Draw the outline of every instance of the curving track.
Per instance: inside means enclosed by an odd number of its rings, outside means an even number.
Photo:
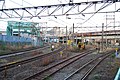
[[[60,62],[56,64],[51,65],[50,67],[46,68],[35,74],[29,77],[24,79],[25,80],[43,80],[49,77],[57,72],[67,66],[74,62],[80,58],[81,58],[93,52],[95,50],[90,50],[92,51],[88,51],[82,52],[82,53],[71,57]]]
[[[44,54],[37,55],[33,57],[31,57],[17,61],[8,63],[4,65],[0,66],[0,71],[3,71],[7,69],[5,68],[9,69],[17,66],[26,64],[33,61],[40,59],[42,57],[52,55],[52,54],[60,51],[64,49],[65,47],[63,45],[62,47],[52,52]],[[32,51],[34,51],[33,49]]]
[[[43,70],[42,70],[36,74],[33,75],[29,77],[24,79],[25,80],[44,80],[48,79],[55,74],[66,67],[75,62],[81,58],[82,58],[87,55],[93,52],[94,51],[86,51],[86,52],[79,54],[75,56],[71,57],[70,58],[60,62],[49,67]],[[74,80],[85,80],[89,75],[96,67],[97,66],[106,58],[112,54],[108,54],[112,52],[112,51],[109,52],[105,53],[102,55],[94,58],[88,61],[76,70],[74,71],[66,77],[65,76],[64,80],[69,80],[67,79]],[[84,73],[85,74],[79,77],[81,78],[77,79],[72,78],[75,74],[81,71],[82,70],[85,70],[83,71]],[[87,67],[90,65],[93,65],[91,67]],[[54,80],[58,80],[60,79],[56,79]],[[85,69],[86,68],[88,69]]]
[[[0,55],[0,60],[2,58],[13,57],[11,56],[16,56],[24,54],[29,53],[36,51],[42,50],[50,47],[48,46],[49,47],[37,48],[31,48],[28,50],[27,48],[27,50],[16,52],[18,51],[15,52],[2,55]]]
[[[64,80],[68,80],[72,78],[70,77],[72,77],[76,74],[79,73],[79,75],[82,70],[90,65],[93,65],[89,68],[88,68],[85,70],[83,75],[81,75],[83,76],[78,79],[83,80],[85,80],[96,67],[106,58],[112,54],[109,54],[110,52],[106,53],[105,54],[95,58],[89,61],[83,65],[75,71],[66,77]]]

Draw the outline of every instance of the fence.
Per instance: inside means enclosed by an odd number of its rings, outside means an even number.
[[[23,45],[24,44],[32,44],[32,39],[30,38],[21,37],[15,36],[10,36],[4,35],[0,35],[0,44],[13,44],[11,45],[19,44]]]

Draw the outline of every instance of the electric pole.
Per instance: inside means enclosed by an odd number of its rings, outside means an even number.
[[[73,33],[72,38],[74,41],[74,22],[73,25]]]
[[[73,35],[74,33],[74,22],[73,24]]]
[[[67,34],[67,25],[66,28],[66,51],[67,49],[67,39],[68,41]]]
[[[104,29],[104,23],[102,23],[102,45],[101,48],[103,52],[103,41]]]

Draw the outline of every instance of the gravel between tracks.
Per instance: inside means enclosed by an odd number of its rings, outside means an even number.
[[[117,71],[118,67],[120,67],[120,59],[112,57],[109,57],[103,61],[94,71],[95,72],[92,72],[90,76],[85,80],[113,80]],[[32,65],[28,67],[26,66],[27,67],[23,66],[17,66],[22,68],[20,68],[22,72],[23,73],[17,74],[17,75],[13,77],[13,74],[11,73],[8,73],[7,76],[7,80],[23,80],[24,77],[32,74],[44,68],[45,67],[49,66],[55,63],[60,60],[64,59],[72,55],[78,54],[77,53],[69,51],[65,51],[62,57],[59,55],[56,57],[55,56],[56,60],[50,64],[46,66],[47,65],[42,66],[38,63],[41,63],[41,61],[37,61],[37,63],[33,63],[29,65]],[[79,61],[75,63],[77,65],[74,67],[67,68],[67,69],[60,72],[61,73],[55,74],[58,76],[54,77],[54,76],[48,80],[63,80],[63,76],[65,76],[69,73],[77,68],[77,67],[81,66],[79,64],[79,62],[84,63],[88,58],[87,56],[85,60],[85,57],[84,60]],[[0,74],[0,80],[2,80],[5,76],[4,74]],[[13,69],[12,71],[11,69],[11,72],[13,71],[14,75],[17,71]],[[32,70],[30,71],[29,70],[27,71],[23,71],[25,69],[29,69],[28,68]],[[90,59],[94,57],[95,56],[91,56],[91,58],[89,55],[89,59]],[[81,80],[79,79],[71,79],[74,80]],[[67,71],[65,70],[71,71],[70,72],[66,72]],[[98,55],[97,54],[94,54],[94,55]],[[99,55],[100,55],[102,54],[98,54]],[[31,69],[35,69],[33,70]],[[79,76],[78,74],[77,76]]]
[[[10,56],[11,57],[1,58],[0,61],[0,65],[6,64],[11,62],[15,62],[19,60],[31,57],[35,56],[40,54],[47,53],[51,52],[50,48],[45,48],[47,49],[41,49],[43,50],[40,49],[37,51],[26,53],[18,55]]]
[[[44,65],[49,65],[47,64],[51,63],[55,64],[52,62],[57,62],[57,61],[65,58],[71,55],[69,54],[71,53],[65,53],[62,58],[59,53],[57,54],[58,53],[55,54],[54,52],[55,56],[51,57],[52,56],[48,57],[42,58],[39,60],[35,61],[31,63],[25,64],[24,66],[22,65],[23,66],[19,65],[18,67],[13,68],[9,70],[10,69],[6,69],[6,71],[4,71],[0,72],[0,80],[4,79],[4,78],[8,80],[23,80],[24,77],[25,79],[25,77],[35,73],[44,68],[44,67],[48,67]],[[46,50],[45,52],[43,50],[44,53],[47,51],[48,53],[50,49],[48,50]]]
[[[114,80],[114,79],[119,67],[120,67],[120,58],[116,58],[116,57],[111,56],[107,58],[98,66],[97,67],[91,74],[87,79],[88,80]]]
[[[102,54],[96,54],[96,52],[94,52],[81,58],[68,66],[59,71],[58,73],[53,75],[53,76],[48,79],[53,80],[63,80],[69,75],[80,67],[84,64],[89,61],[95,57],[97,57],[101,55]],[[81,75],[77,75],[77,77],[76,77],[73,79],[71,80],[78,80],[80,76]],[[78,52],[78,54],[79,54],[79,53]],[[75,75],[75,76],[76,76],[76,75]]]
[[[118,69],[120,66],[120,58],[116,58],[114,55],[114,52],[112,55],[107,58],[101,63],[100,64],[100,65],[96,67],[96,68],[86,80],[114,80],[116,74]],[[61,70],[59,70],[61,71],[51,77],[48,78],[48,80],[64,80],[65,77],[67,77],[67,75],[71,73],[71,72],[76,70],[77,68],[81,66],[81,62],[83,64],[88,60],[89,60],[94,57],[103,54],[101,53],[97,54],[92,54],[92,55],[88,57],[84,57],[84,58],[78,61],[73,64],[70,64],[72,65]],[[81,80],[79,77],[83,75],[78,73],[76,74],[75,74],[73,78],[69,79],[72,80]]]

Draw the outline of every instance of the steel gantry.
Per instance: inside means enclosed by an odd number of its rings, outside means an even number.
[[[13,18],[20,18],[20,19],[24,18],[28,18],[32,19],[34,17],[38,17],[40,19],[41,17],[54,16],[70,15],[85,14],[91,14],[96,13],[96,10],[95,10],[92,12],[85,12],[85,11],[94,5],[96,6],[97,4],[106,3],[104,4],[119,2],[119,0],[105,0],[101,1],[93,1],[85,2],[73,3],[73,1],[66,4],[61,4],[63,3],[54,5],[38,6],[31,7],[15,8],[11,8],[5,9],[7,8],[3,9],[5,8],[0,9],[0,13],[1,13],[0,19]],[[79,8],[83,5],[87,6],[83,9],[81,9]],[[75,11],[73,11],[73,9],[78,9]],[[24,12],[24,14],[19,13],[21,12]],[[31,11],[33,10],[37,11],[35,12]],[[0,0],[0,1],[4,1],[5,0]],[[99,12],[101,10],[100,8]]]

